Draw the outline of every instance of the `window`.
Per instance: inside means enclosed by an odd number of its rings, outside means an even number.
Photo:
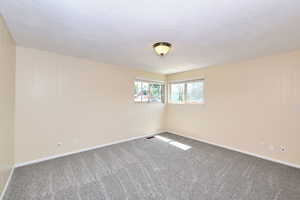
[[[203,81],[199,81],[200,80],[196,81],[191,81],[186,83],[186,102],[189,103],[203,103]]]
[[[171,83],[169,85],[169,103],[181,104],[190,103],[204,103],[204,98],[203,94],[204,82],[203,80],[192,80],[188,81],[184,81]]]
[[[174,84],[170,84],[170,101],[176,103],[183,103],[185,98],[185,91],[184,93],[185,88],[185,84],[183,83],[172,83]]]
[[[148,103],[155,103],[155,102],[159,103],[163,103],[164,101],[164,85],[162,82],[158,82],[141,80],[137,80],[134,82],[135,88],[134,100],[135,102]]]

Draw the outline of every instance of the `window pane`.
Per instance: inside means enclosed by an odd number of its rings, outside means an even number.
[[[170,101],[174,103],[183,103],[184,101],[184,85],[186,84],[182,83],[172,83],[174,84],[170,84],[170,90],[171,88],[170,97]]]
[[[162,87],[164,87],[160,84],[153,83],[151,84],[150,85],[150,102],[162,102]]]
[[[203,101],[203,81],[193,81],[191,82],[187,82],[187,92],[186,90],[187,99],[186,99],[188,103],[202,103]]]
[[[164,99],[164,85],[160,82],[154,82],[139,80],[135,80],[134,85],[135,89],[134,94],[134,101],[137,102],[150,103],[155,102],[159,102],[163,103]]]
[[[142,84],[141,81],[135,81],[134,85],[135,83],[135,87],[134,100],[136,102],[141,102],[142,96],[142,86],[141,88]]]
[[[142,102],[148,102],[149,100],[149,83],[147,82],[142,82]]]

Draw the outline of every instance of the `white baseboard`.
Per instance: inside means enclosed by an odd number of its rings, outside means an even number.
[[[139,139],[155,135],[161,133],[161,132],[157,133],[149,134],[141,136],[133,137],[126,139],[120,140],[110,143],[103,144],[87,148],[81,149],[77,151],[69,152],[52,156],[47,157],[35,160],[22,163],[15,164],[15,168],[21,167],[33,164],[38,163],[45,161],[54,159],[70,155],[79,153],[104,147],[112,145],[137,139]]]
[[[223,148],[234,151],[238,152],[252,156],[266,160],[281,164],[291,167],[300,169],[300,165],[295,164],[284,161],[279,160],[264,156],[249,152],[238,149],[224,145],[217,144],[210,141],[205,140],[193,137],[194,136],[188,136],[184,134],[176,132],[177,131],[165,131],[171,133],[184,137],[199,141],[205,143],[209,144]]]
[[[2,200],[4,197],[5,193],[7,190],[8,186],[10,182],[14,171],[14,167],[12,167],[12,170],[11,168],[10,173],[5,185],[2,191],[0,196],[0,200]]]

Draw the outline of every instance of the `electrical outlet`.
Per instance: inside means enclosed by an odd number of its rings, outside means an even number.
[[[281,152],[285,152],[286,150],[287,149],[283,146],[280,146],[280,150]]]

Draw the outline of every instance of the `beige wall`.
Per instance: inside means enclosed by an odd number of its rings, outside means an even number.
[[[119,66],[114,66],[93,62],[78,58],[65,56],[38,50],[17,47],[16,95],[16,122],[15,145],[15,155],[16,163],[20,163],[90,147],[132,137],[159,132],[162,128],[165,104],[138,104],[133,102],[133,94],[134,90],[133,83],[136,77],[146,78],[156,80],[164,80],[166,76],[137,71]],[[56,145],[61,142],[60,148]]]
[[[15,71],[15,56],[16,52],[15,45],[14,41],[10,35],[2,17],[0,16],[0,194],[5,184],[10,173],[11,168],[14,162],[13,153],[13,144],[14,110],[14,93]]]
[[[299,146],[300,138],[300,51],[290,53],[261,58],[249,61],[206,68],[167,76],[167,80],[179,80],[203,77],[205,78],[205,105],[168,105],[166,109],[166,126],[168,130],[238,149],[300,165],[300,150]],[[280,146],[285,146],[286,152],[280,152]]]
[[[165,76],[90,61],[17,46],[16,99],[15,154],[16,163],[20,163],[77,150],[149,133],[155,133],[165,129],[185,135],[194,137],[260,155],[300,165],[300,150],[298,146],[300,127],[298,122],[300,118],[300,51],[266,57],[238,63],[206,68],[167,76],[168,80],[180,80],[198,78],[205,78],[205,105],[189,105],[135,104],[132,99],[133,93],[133,80],[137,77],[143,77],[149,79],[164,80]],[[280,151],[281,147],[285,147],[285,152]]]
[[[205,105],[188,105],[136,104],[132,101],[133,89],[133,80],[137,77],[160,80],[164,80],[165,76],[156,74],[137,71],[131,69],[97,63],[78,58],[69,57],[38,50],[17,47],[16,102],[16,117],[15,152],[16,164],[94,146],[149,133],[154,133],[164,129],[238,149],[296,164],[300,164],[300,150],[298,146],[300,127],[297,122],[300,117],[300,64],[300,51],[278,55],[232,64],[201,69],[167,76],[168,80],[180,80],[198,78],[205,78]],[[285,152],[280,151],[281,146],[285,148]],[[61,142],[61,147],[56,145]]]

